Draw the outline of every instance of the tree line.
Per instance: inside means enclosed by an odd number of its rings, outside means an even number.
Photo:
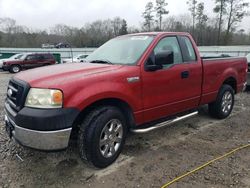
[[[214,5],[213,12],[215,16],[213,17],[208,17],[207,10],[205,9],[206,5],[204,2],[196,0],[190,0],[186,1],[188,8],[189,13],[183,14],[184,15],[173,16],[166,17],[170,12],[167,9],[168,4],[163,0],[155,0],[155,2],[149,1],[145,7],[145,11],[141,14],[144,20],[143,25],[143,30],[148,31],[179,31],[188,32],[192,34],[198,45],[229,45],[250,44],[250,31],[247,32],[243,29],[237,30],[239,23],[241,23],[244,17],[249,16],[249,3],[244,0],[213,0]],[[166,16],[165,20],[162,16]]]
[[[94,21],[93,23],[89,23],[82,27],[81,28],[73,27],[63,24],[58,24],[48,30],[33,30],[25,26],[18,25],[14,19],[8,18],[0,18],[0,47],[41,47],[41,44],[47,44],[45,43],[54,44],[61,42],[66,43],[73,47],[98,47],[111,38],[115,37],[119,35],[123,35],[128,33],[127,28],[127,24],[126,20],[117,17],[113,19],[101,20]]]
[[[142,16],[143,21],[136,27],[128,26],[126,20],[120,17],[116,17],[112,19],[99,20],[86,24],[81,28],[69,26],[64,24],[58,24],[47,30],[34,30],[25,26],[18,25],[14,19],[8,18],[0,18],[0,47],[41,47],[41,44],[47,43],[54,44],[61,42],[69,44],[73,47],[98,47],[108,40],[114,37],[130,33],[154,31],[169,31],[188,32],[192,34],[198,45],[250,45],[250,31],[246,31],[238,28],[243,18],[249,15],[248,9],[250,4],[243,0],[214,0],[213,17],[208,16],[205,3],[198,0],[189,0],[186,2],[188,6],[188,10],[186,13],[176,16],[169,16],[168,3],[164,0],[157,0],[146,3]]]

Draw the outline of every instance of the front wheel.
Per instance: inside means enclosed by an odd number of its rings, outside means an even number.
[[[78,139],[78,145],[80,153],[80,157],[85,160],[86,160],[95,166],[99,168],[103,168],[108,166],[114,162],[118,157],[121,152],[124,145],[127,132],[127,128],[126,121],[123,115],[119,109],[115,107],[111,106],[103,106],[96,109],[89,113],[82,123],[79,130]]]
[[[17,73],[21,71],[21,66],[19,65],[12,65],[10,68],[9,72],[12,73]]]
[[[223,119],[227,117],[231,114],[234,104],[234,91],[230,85],[222,85],[221,89],[220,89],[217,97],[215,102],[209,104],[209,112],[212,116],[217,118],[219,119]]]

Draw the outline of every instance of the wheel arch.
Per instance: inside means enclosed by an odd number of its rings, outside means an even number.
[[[237,81],[235,77],[231,76],[229,77],[228,78],[224,80],[223,85],[226,84],[231,86],[235,92],[236,94],[237,92]]]
[[[105,106],[103,105],[110,106],[114,106],[121,110],[122,113],[124,114],[128,124],[128,128],[129,128],[135,125],[135,120],[132,108],[131,107],[128,103],[121,99],[117,98],[104,98],[91,103],[83,109],[81,111],[75,120],[73,124],[73,129],[72,134],[77,134],[79,126],[80,122],[81,123],[88,113],[89,113],[94,109],[99,107],[97,106]]]

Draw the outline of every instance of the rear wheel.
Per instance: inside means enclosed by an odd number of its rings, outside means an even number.
[[[17,73],[21,71],[21,66],[19,65],[12,65],[10,68],[9,72],[12,73]]]
[[[102,106],[90,112],[81,124],[78,136],[78,145],[80,153],[81,158],[88,161],[90,163],[99,168],[103,168],[113,163],[118,157],[122,150],[124,144],[127,132],[127,128],[126,121],[123,115],[119,109],[115,107],[111,106]]]
[[[221,119],[223,119],[229,116],[230,115],[234,105],[234,91],[230,85],[223,85],[219,91],[217,98],[215,102],[209,104],[209,113],[214,117]]]

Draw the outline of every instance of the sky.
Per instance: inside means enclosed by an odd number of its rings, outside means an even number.
[[[24,25],[36,29],[47,29],[56,24],[64,24],[77,27],[81,27],[85,24],[100,19],[114,18],[114,17],[118,16],[127,20],[129,26],[139,26],[143,22],[142,13],[144,11],[146,3],[150,0],[0,0],[0,17],[9,17],[15,19],[19,25]],[[188,7],[185,0],[166,0],[168,4],[167,8],[170,12],[168,16],[178,15],[188,13]],[[214,0],[197,0],[205,3],[205,11],[209,17],[213,17]],[[250,28],[250,16],[244,19],[239,28],[243,28],[248,31]]]

